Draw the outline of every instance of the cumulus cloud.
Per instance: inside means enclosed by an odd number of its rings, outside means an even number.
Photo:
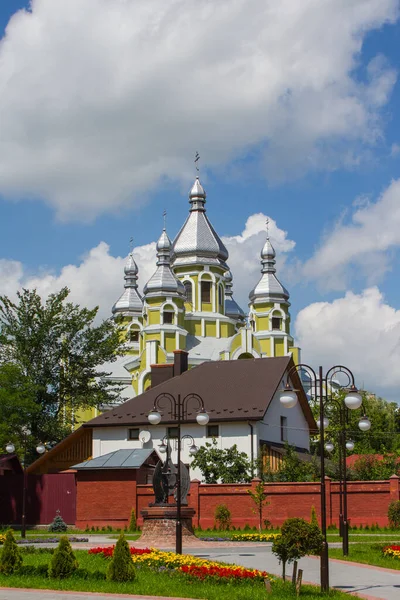
[[[99,305],[99,317],[106,318],[110,316],[112,306],[123,292],[123,269],[127,258],[111,256],[109,247],[105,242],[101,242],[81,258],[78,264],[66,265],[57,272],[40,270],[35,274],[26,273],[23,264],[17,261],[0,259],[0,293],[14,298],[17,290],[23,287],[31,289],[36,288],[43,298],[65,286],[71,290],[70,299],[75,302],[88,307]],[[229,237],[222,237],[230,255],[229,264],[234,277],[234,296],[246,311],[248,300],[248,293],[257,282],[260,276],[260,252],[266,237],[266,215],[260,213],[249,216],[241,235]],[[133,253],[139,269],[139,289],[141,290],[156,269],[156,242],[151,243],[133,248]],[[279,228],[271,218],[269,224],[270,238],[277,252],[277,263],[283,270],[286,254],[294,248],[295,243],[287,238],[287,233]]]
[[[302,356],[305,361],[314,365],[322,365],[327,369],[336,364],[344,364],[353,371],[359,386],[397,401],[400,384],[400,372],[398,368],[398,360],[400,349],[400,312],[386,303],[383,295],[377,287],[371,287],[358,294],[347,292],[345,296],[330,302],[319,302],[311,304],[299,312],[295,322],[295,330],[296,340],[302,349]]]
[[[369,285],[379,283],[390,266],[390,254],[388,250],[396,248],[400,245],[400,179],[391,182],[375,203],[364,197],[358,200],[355,205],[356,210],[352,216],[350,224],[339,222],[332,232],[327,235],[319,249],[315,253],[303,266],[305,276],[310,280],[317,280],[324,288],[336,290],[343,290],[347,288],[352,277],[364,277]]]
[[[260,159],[267,177],[289,177],[307,170],[359,164],[365,148],[382,137],[380,117],[397,76],[381,56],[373,58],[362,78],[356,73],[364,36],[370,31],[398,19],[398,0],[301,0],[227,0],[223,2],[188,0],[31,0],[31,11],[19,11],[10,21],[0,47],[0,192],[8,197],[41,198],[55,208],[60,218],[86,219],[128,204],[140,205],[158,181],[187,181],[192,171],[188,157],[199,148],[207,168],[220,167],[251,149],[265,148]]]

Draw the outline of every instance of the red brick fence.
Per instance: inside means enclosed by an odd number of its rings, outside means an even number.
[[[153,501],[154,497],[151,485],[138,484],[132,478],[132,472],[113,471],[96,481],[77,478],[77,508],[76,523],[78,527],[111,525],[118,527],[128,524],[131,510],[135,508],[139,524],[141,524],[140,510]],[[255,488],[258,480],[253,480],[251,484],[238,484],[234,485],[222,484],[201,484],[194,479],[191,484],[188,500],[190,506],[196,510],[194,525],[204,528],[213,527],[215,509],[220,504],[225,504],[231,512],[233,526],[242,527],[246,525],[257,526],[259,517],[253,512],[254,505],[247,490]],[[395,475],[386,481],[347,482],[348,514],[353,526],[377,524],[381,526],[387,525],[387,512],[390,501],[400,500],[399,478]],[[263,510],[263,518],[278,526],[289,517],[302,517],[309,520],[313,505],[319,517],[320,509],[320,486],[318,482],[301,482],[297,483],[265,483],[265,491],[268,496],[269,505]],[[339,508],[339,483],[326,478],[326,497],[328,525],[338,524]]]

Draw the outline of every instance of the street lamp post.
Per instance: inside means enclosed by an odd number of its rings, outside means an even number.
[[[355,444],[353,440],[347,438],[347,428],[349,407],[333,398],[329,400],[336,405],[339,411],[339,423],[340,425],[338,451],[339,449],[339,532],[342,539],[342,547],[343,555],[347,556],[349,552],[349,528],[347,498],[347,462],[346,464],[347,451],[354,451]],[[365,432],[369,430],[371,426],[370,420],[365,414],[365,410],[363,404],[359,405],[353,407],[353,409],[362,407],[364,415],[359,421],[358,425],[361,431]],[[333,442],[329,442],[324,446],[328,452],[332,452],[334,448]]]
[[[358,408],[362,405],[362,398],[355,386],[354,377],[351,371],[342,365],[338,365],[329,369],[324,377],[322,365],[319,367],[318,376],[311,366],[304,364],[298,364],[291,367],[287,374],[287,383],[284,389],[280,393],[280,401],[283,406],[287,408],[292,408],[297,404],[298,398],[296,392],[299,390],[294,390],[289,383],[290,376],[297,372],[305,371],[310,376],[311,384],[311,389],[313,396],[319,400],[319,416],[320,446],[320,490],[321,512],[321,530],[323,538],[323,546],[320,559],[320,571],[321,591],[325,592],[329,592],[329,559],[328,554],[327,531],[325,480],[325,468],[324,455],[325,449],[329,450],[325,445],[325,429],[329,423],[325,415],[325,408],[330,398],[328,390],[332,389],[332,382],[334,375],[340,372],[344,373],[348,379],[346,385],[340,385],[339,389],[348,388],[347,393],[344,400],[346,407],[352,410]]]
[[[164,407],[163,400],[165,400],[170,407],[170,415],[172,419],[176,424],[177,430],[177,452],[176,497],[177,516],[176,521],[176,553],[182,554],[182,532],[181,509],[181,474],[180,470],[181,456],[181,446],[183,439],[192,438],[192,445],[189,451],[193,455],[195,446],[192,436],[183,436],[181,439],[181,423],[188,420],[188,402],[193,401],[197,407],[197,411],[196,420],[199,425],[207,425],[209,420],[209,416],[205,409],[203,400],[197,393],[191,393],[182,398],[179,393],[176,399],[171,393],[161,393],[156,397],[153,407],[148,416],[149,422],[154,425],[158,425],[161,421],[162,416],[160,412]],[[165,444],[165,452],[169,445]],[[162,447],[165,439],[164,437]]]
[[[27,441],[28,437],[31,433],[29,429],[23,428],[22,432],[23,434],[23,480],[22,503],[21,526],[21,538],[26,538],[26,503],[28,484],[27,471],[27,467],[26,463],[27,459]],[[9,442],[6,447],[6,450],[9,454],[13,454],[15,451],[15,445],[11,442]],[[36,451],[41,455],[47,450],[43,444],[38,444]]]

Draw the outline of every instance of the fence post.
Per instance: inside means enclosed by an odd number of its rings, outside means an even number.
[[[399,483],[400,479],[398,475],[393,474],[389,479],[390,501],[390,502],[400,500],[400,488]]]
[[[327,476],[325,476],[325,482],[326,504],[326,510],[327,526],[332,525],[332,497],[331,482],[331,478]]]
[[[198,528],[200,523],[200,511],[199,490],[200,482],[197,478],[191,481],[190,487],[189,506],[195,510],[195,514],[193,518],[193,524],[194,528]]]

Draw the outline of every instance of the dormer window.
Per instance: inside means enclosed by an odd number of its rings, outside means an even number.
[[[209,281],[202,281],[201,284],[201,301],[204,303],[210,303],[211,301],[211,282]]]
[[[280,317],[273,316],[271,322],[272,320],[272,330],[281,330],[282,320],[282,318]]]

